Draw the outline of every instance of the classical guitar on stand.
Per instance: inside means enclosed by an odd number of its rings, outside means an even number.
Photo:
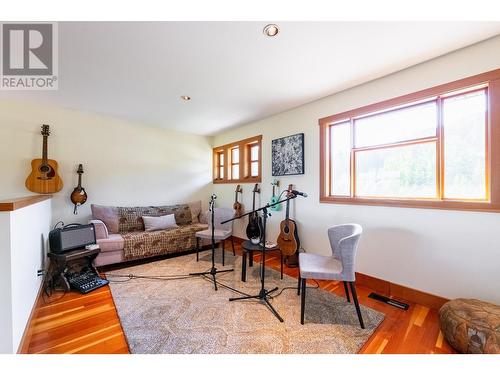
[[[259,242],[262,235],[262,218],[255,212],[249,215],[249,221],[246,230],[246,236],[251,240],[256,238]],[[258,184],[255,184],[253,191],[253,197],[252,210],[255,210],[255,197],[257,193],[260,193],[260,189]],[[257,240],[256,241],[258,244]]]
[[[295,221],[289,218],[289,213],[290,201],[286,201],[286,215],[284,220],[280,224],[280,233],[277,239],[277,243],[282,252],[283,255],[286,256],[286,262],[287,266],[292,267],[298,267],[298,257],[297,253],[300,246],[300,241],[298,236],[297,227]],[[287,198],[292,194],[293,186],[289,184],[288,189]]]
[[[74,188],[70,198],[72,203],[74,204],[74,212],[73,212],[76,216],[78,207],[86,202],[88,197],[86,192],[84,188],[82,187],[81,182],[81,177],[83,173],[84,173],[82,164],[79,164],[78,171],[77,169],[78,179],[78,186]]]
[[[243,212],[243,208],[242,204],[238,201],[238,193],[242,193],[243,189],[242,191],[241,185],[237,185],[237,186],[235,190],[235,201],[233,205],[233,209],[237,212],[235,212],[235,216],[241,216]]]
[[[62,180],[58,174],[58,163],[52,159],[48,159],[48,138],[50,134],[50,130],[49,125],[42,125],[42,129],[41,133],[43,137],[42,158],[40,159],[33,159],[31,163],[32,170],[25,183],[26,188],[31,191],[37,193],[47,194],[59,192],[63,188],[63,184]]]

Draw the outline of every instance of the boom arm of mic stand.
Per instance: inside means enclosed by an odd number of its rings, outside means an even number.
[[[249,215],[253,213],[255,213],[279,204],[297,198],[297,195],[293,195],[270,205],[268,202],[266,205],[254,210],[248,212],[237,217],[221,222],[221,224],[223,224],[242,218]]]

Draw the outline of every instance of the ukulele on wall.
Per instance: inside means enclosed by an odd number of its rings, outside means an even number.
[[[255,212],[249,215],[249,221],[246,230],[246,234],[249,239],[256,238],[260,239],[262,235],[262,218]],[[260,189],[258,185],[259,184],[255,184],[253,191],[253,197],[252,210],[255,210],[255,197],[257,193],[260,193]]]
[[[242,193],[242,189],[240,185],[237,185],[235,192],[235,201],[233,205],[233,209],[237,212],[235,214],[237,217],[242,215],[243,207],[241,203],[239,202],[238,201],[238,193]]]
[[[287,256],[286,262],[289,267],[296,267],[298,264],[298,258],[296,254],[300,246],[300,243],[298,235],[297,228],[295,221],[289,218],[289,213],[290,201],[286,201],[286,215],[284,220],[280,224],[280,233],[277,239],[277,243],[282,252],[283,256]],[[289,184],[288,189],[287,197],[290,197],[293,186]]]
[[[62,180],[58,174],[58,163],[52,159],[48,159],[48,138],[50,134],[50,130],[49,125],[42,125],[42,129],[41,133],[43,137],[42,158],[40,159],[33,159],[31,163],[32,170],[25,183],[26,188],[31,191],[37,193],[47,194],[59,192],[63,188],[63,184]]]
[[[78,171],[77,169],[78,179],[78,186],[74,188],[70,198],[72,203],[74,204],[74,210],[73,212],[76,216],[78,207],[86,202],[88,197],[86,192],[84,188],[82,187],[81,182],[81,177],[83,173],[84,173],[82,164],[79,164]]]

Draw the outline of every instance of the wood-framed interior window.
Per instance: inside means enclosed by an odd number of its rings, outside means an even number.
[[[487,211],[500,211],[500,69],[390,100],[320,119],[320,201],[326,203],[360,204],[411,207]]]
[[[261,182],[261,173],[262,169],[261,162],[261,147],[262,135],[253,137],[225,145],[213,148],[213,166],[214,164],[213,179],[213,183],[230,183]]]
[[[222,151],[218,151],[214,153],[214,160],[215,164],[214,173],[214,180],[223,180],[225,176],[225,169],[224,152]]]

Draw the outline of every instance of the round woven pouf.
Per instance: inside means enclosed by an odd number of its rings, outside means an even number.
[[[500,306],[474,299],[455,299],[444,304],[439,311],[440,326],[444,336],[451,346],[461,353],[496,354],[500,353]]]

